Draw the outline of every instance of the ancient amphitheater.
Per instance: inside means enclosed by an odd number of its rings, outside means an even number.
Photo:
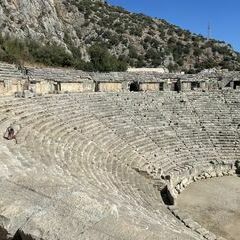
[[[178,208],[177,197],[190,183],[203,179],[227,176],[236,176],[240,167],[240,92],[238,88],[240,81],[240,73],[204,73],[197,75],[187,75],[148,73],[111,73],[107,74],[87,73],[73,70],[49,69],[19,69],[12,65],[0,63],[0,130],[2,134],[10,124],[17,130],[18,143],[0,138],[0,240],[124,240],[163,240],[224,239],[198,222],[183,210]]]

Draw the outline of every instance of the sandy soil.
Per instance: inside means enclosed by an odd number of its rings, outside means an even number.
[[[199,181],[190,185],[189,187],[179,195],[177,203],[178,207],[183,210],[191,216],[193,220],[197,222],[207,229],[214,233],[218,236],[221,236],[229,240],[240,240],[240,177],[222,177]]]

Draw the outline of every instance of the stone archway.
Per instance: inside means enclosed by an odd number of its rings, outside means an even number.
[[[135,82],[130,83],[129,88],[130,91],[132,92],[136,92],[140,91],[140,87],[138,82],[134,81]]]

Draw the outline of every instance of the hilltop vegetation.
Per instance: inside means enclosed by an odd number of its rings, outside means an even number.
[[[126,71],[127,67],[127,64],[119,60],[114,56],[112,56],[104,46],[94,45],[89,48],[89,52],[91,61],[89,62],[84,62],[81,57],[78,53],[77,49],[71,53],[68,52],[63,48],[59,46],[49,44],[47,45],[42,45],[35,41],[31,41],[21,40],[15,38],[3,37],[0,34],[0,61],[2,61],[21,64],[25,62],[32,63],[39,63],[43,64],[47,66],[64,67],[71,67],[87,71],[98,71],[102,72],[119,71]]]
[[[2,1],[0,4],[5,14],[5,25],[0,25],[2,32],[8,27],[8,35],[10,30],[10,37],[1,38],[0,49],[0,59],[5,59],[9,61],[21,60],[34,62],[38,62],[53,66],[69,66],[89,71],[119,71],[126,70],[127,66],[138,67],[154,67],[165,66],[171,71],[177,71],[196,72],[206,68],[220,67],[232,70],[240,70],[240,60],[239,53],[235,52],[231,47],[223,42],[213,40],[209,40],[200,35],[193,34],[176,26],[170,24],[163,20],[151,18],[144,15],[131,13],[119,7],[111,6],[100,1],[82,0],[68,0],[56,1],[54,4],[49,1],[45,1],[43,6],[40,0],[35,0],[32,7],[39,8],[43,10],[32,13],[26,10],[26,15],[10,17],[14,14],[15,8],[11,5],[12,11],[5,12],[9,3]],[[26,22],[27,14],[32,14],[31,19],[36,18],[40,24],[30,25]],[[27,6],[19,4],[18,8],[25,8]],[[46,19],[49,20],[46,26]]]

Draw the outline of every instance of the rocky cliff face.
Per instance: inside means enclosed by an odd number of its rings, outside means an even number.
[[[143,67],[155,67],[163,65],[174,70],[200,70],[204,68],[220,66],[231,69],[238,69],[240,66],[238,53],[234,52],[232,48],[224,43],[212,40],[208,40],[199,35],[195,35],[170,24],[163,20],[154,19],[140,14],[135,14],[128,12],[121,8],[107,5],[102,0],[96,1],[84,0],[0,0],[0,29],[3,35],[8,35],[23,39],[32,39],[42,44],[47,43],[56,44],[63,47],[70,53],[72,46],[80,52],[83,60],[89,60],[89,56],[88,51],[89,47],[97,43],[107,46],[111,53],[132,66]]]
[[[75,9],[76,11],[68,12],[61,1],[57,0],[9,0],[2,0],[0,7],[0,27],[3,34],[6,35],[16,36],[19,38],[30,38],[39,41],[46,42],[48,41],[57,43],[61,45],[66,45],[64,42],[64,34],[66,29],[72,32],[73,37],[74,35],[74,23],[77,18],[79,23],[85,22],[83,16]]]

